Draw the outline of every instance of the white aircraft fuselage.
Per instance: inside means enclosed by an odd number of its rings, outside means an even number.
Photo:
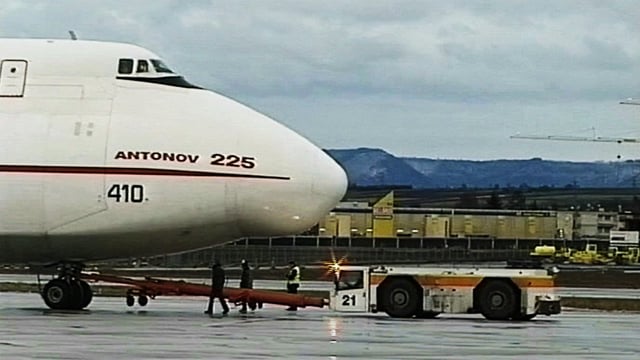
[[[0,263],[40,263],[148,256],[207,247],[241,237],[295,234],[311,227],[341,199],[346,190],[347,181],[344,171],[323,151],[298,134],[266,116],[225,96],[192,85],[166,67],[154,53],[134,45],[91,41],[0,39]]]

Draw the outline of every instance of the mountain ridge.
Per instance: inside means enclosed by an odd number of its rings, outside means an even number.
[[[353,149],[331,149],[325,150],[346,170],[351,186],[363,187],[372,186],[409,186],[417,189],[470,187],[475,188],[510,187],[545,187],[622,188],[635,187],[637,181],[640,185],[640,161],[631,160],[610,162],[577,162],[553,160],[545,160],[540,158],[487,160],[437,159],[414,157],[398,157],[382,149],[374,148],[357,148]]]

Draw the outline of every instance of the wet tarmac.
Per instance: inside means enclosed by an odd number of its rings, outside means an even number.
[[[209,318],[203,314],[205,299],[182,297],[165,297],[154,300],[145,308],[127,308],[121,298],[96,298],[88,310],[72,312],[47,310],[37,294],[0,293],[0,358],[5,359],[75,359],[98,358],[141,359],[190,359],[207,358],[232,359],[540,359],[637,359],[640,348],[637,343],[637,325],[640,321],[640,313],[566,311],[559,316],[537,318],[529,322],[493,322],[476,315],[442,316],[434,320],[392,319],[383,314],[350,315],[334,313],[327,309],[302,309],[296,313],[288,313],[281,307],[267,307],[253,314],[241,315],[233,308],[229,316]]]

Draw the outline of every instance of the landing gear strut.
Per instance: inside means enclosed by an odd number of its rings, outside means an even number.
[[[45,303],[49,308],[59,310],[78,310],[83,309],[89,305],[93,297],[93,293],[88,283],[78,277],[84,265],[77,263],[59,263],[57,268],[58,272],[58,277],[47,282],[42,291],[41,295]]]

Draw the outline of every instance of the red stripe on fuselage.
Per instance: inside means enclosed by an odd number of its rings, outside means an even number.
[[[67,174],[71,175],[84,174],[113,175],[164,176],[191,177],[218,177],[279,180],[290,180],[291,177],[254,174],[230,173],[184,170],[145,168],[113,167],[70,166],[31,165],[0,165],[0,172],[19,173]]]

